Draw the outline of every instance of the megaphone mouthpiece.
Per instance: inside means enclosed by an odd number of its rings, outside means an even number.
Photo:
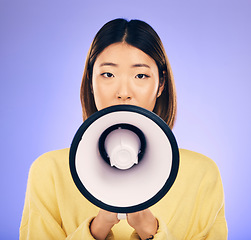
[[[131,168],[133,165],[138,164],[138,154],[140,150],[141,143],[139,138],[135,133],[130,130],[119,128],[110,133],[106,138],[105,141],[105,148],[109,158],[111,166],[113,166],[119,169],[124,170]]]
[[[146,144],[145,136],[141,130],[133,125],[123,123],[121,124],[117,124],[110,127],[104,131],[100,137],[99,142],[99,147],[100,153],[102,157],[110,166],[115,167],[122,170],[126,170],[132,167],[139,162],[142,158],[145,150]]]

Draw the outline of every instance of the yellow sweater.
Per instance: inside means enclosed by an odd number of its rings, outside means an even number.
[[[89,230],[90,221],[97,215],[99,209],[83,197],[75,185],[72,179],[69,168],[69,149],[54,151],[45,154],[40,157],[32,164],[29,175],[25,202],[20,229],[20,240],[28,239],[35,240],[59,240],[63,239],[82,240],[93,240]],[[154,237],[155,240],[200,240],[204,239],[211,240],[222,240],[227,239],[227,228],[224,210],[224,194],[220,175],[216,164],[208,158],[200,154],[186,150],[180,150],[180,166],[177,178],[173,186],[163,199],[150,208],[153,213],[159,221],[159,227],[158,231]],[[139,239],[138,235],[128,224],[126,220],[121,220],[118,224],[113,227],[107,239],[123,240],[126,239]]]

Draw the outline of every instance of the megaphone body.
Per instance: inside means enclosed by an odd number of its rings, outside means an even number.
[[[125,214],[140,211],[150,207],[156,203],[165,196],[172,186],[177,176],[179,165],[179,156],[178,145],[172,132],[166,123],[157,115],[145,109],[136,106],[128,105],[116,105],[101,110],[90,116],[80,127],[76,133],[71,144],[69,161],[71,174],[75,184],[84,197],[98,207],[108,211]]]

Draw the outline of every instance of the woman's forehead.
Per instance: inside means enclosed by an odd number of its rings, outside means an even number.
[[[101,67],[104,66],[112,66],[116,67],[120,65],[126,64],[130,64],[131,67],[142,67],[153,68],[156,64],[154,60],[148,55],[141,50],[131,45],[124,43],[114,43],[105,48],[98,56],[95,62],[97,66]]]

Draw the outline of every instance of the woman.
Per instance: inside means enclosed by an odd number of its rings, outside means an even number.
[[[177,178],[173,186],[166,196],[149,209],[135,213],[127,214],[127,220],[119,221],[116,214],[99,209],[86,200],[74,185],[68,165],[69,149],[64,149],[44,154],[33,163],[30,170],[23,216],[20,229],[20,239],[164,239],[208,239],[219,240],[227,238],[227,229],[224,211],[224,195],[220,175],[217,167],[213,161],[200,154],[185,150],[180,150],[180,166]],[[156,32],[147,23],[137,20],[127,21],[123,19],[116,19],[104,25],[95,36],[87,57],[81,88],[81,99],[84,120],[97,111],[112,105],[123,104],[128,104],[140,106],[156,113],[172,128],[174,124],[176,113],[176,96],[174,82],[171,68],[161,41]]]

